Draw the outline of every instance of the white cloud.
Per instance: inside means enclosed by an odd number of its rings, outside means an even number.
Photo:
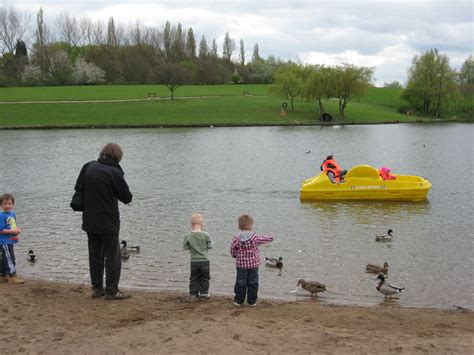
[[[379,52],[369,55],[365,55],[351,50],[347,50],[337,53],[331,54],[320,52],[303,52],[298,55],[304,63],[313,64],[324,64],[330,66],[335,66],[344,63],[350,63],[358,66],[375,67],[375,84],[381,86],[385,82],[390,82],[396,80],[403,82],[406,75],[407,70],[411,63],[413,56],[417,54],[414,50],[407,45],[407,41],[405,37],[401,36],[396,44],[384,48]]]

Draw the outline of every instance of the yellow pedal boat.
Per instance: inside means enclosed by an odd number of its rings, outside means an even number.
[[[393,174],[397,178],[394,180],[383,180],[376,169],[368,165],[359,165],[350,169],[341,183],[337,184],[331,182],[326,174],[322,173],[304,181],[300,190],[300,200],[378,200],[382,201],[386,200],[401,201],[421,201],[425,200],[432,185],[429,181],[421,177],[409,175]]]

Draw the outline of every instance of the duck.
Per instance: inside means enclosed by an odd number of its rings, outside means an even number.
[[[121,256],[122,260],[128,260],[130,258],[130,254],[128,249],[127,246],[127,242],[126,240],[122,240],[120,244],[122,245],[121,250]]]
[[[265,257],[266,265],[269,266],[278,268],[282,268],[283,266],[282,258],[281,255],[278,259],[276,258],[269,258]]]
[[[31,250],[33,249],[29,250],[27,258],[28,261],[34,263],[37,261],[37,257],[33,250]]]
[[[387,262],[384,262],[383,266],[378,265],[374,264],[367,264],[366,268],[366,272],[378,274],[383,273],[383,274],[387,274],[389,266]]]
[[[389,284],[385,282],[385,277],[383,273],[380,273],[377,278],[376,280],[380,280],[377,286],[376,287],[377,290],[385,296],[385,299],[388,295],[392,299],[392,295],[399,294],[403,291],[405,290],[405,288],[394,285]]]
[[[138,246],[129,246],[127,241],[123,239],[122,244],[124,241],[127,248],[128,252],[133,253],[139,253],[141,248],[137,245]]]
[[[375,240],[378,242],[383,241],[387,241],[387,242],[392,240],[393,236],[393,234],[392,236],[393,231],[392,229],[388,229],[387,234],[380,235],[376,235]]]
[[[127,248],[130,250],[128,251],[135,253],[139,253],[140,251],[140,246],[131,246]]]
[[[306,281],[303,279],[299,279],[297,284],[297,288],[300,284],[302,288],[311,293],[311,296],[316,293],[316,297],[318,292],[322,292],[327,291],[326,286],[316,281]]]

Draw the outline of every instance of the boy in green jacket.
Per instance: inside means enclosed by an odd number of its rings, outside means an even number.
[[[191,296],[197,298],[197,297],[208,298],[210,297],[209,291],[210,269],[210,264],[208,258],[208,250],[213,247],[213,243],[207,232],[203,231],[204,223],[203,216],[197,212],[192,214],[191,222],[192,232],[187,235],[184,239],[183,245],[184,249],[190,251],[191,259],[189,292]]]

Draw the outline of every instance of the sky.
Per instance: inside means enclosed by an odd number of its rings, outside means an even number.
[[[184,28],[192,27],[198,41],[204,34],[209,44],[215,37],[221,54],[223,40],[226,32],[235,40],[236,48],[234,54],[237,58],[240,39],[243,39],[247,58],[251,58],[254,44],[258,43],[261,57],[266,58],[270,55],[286,60],[295,60],[305,64],[317,64],[336,65],[345,63],[376,68],[374,83],[379,86],[395,80],[404,84],[407,79],[407,72],[414,56],[436,47],[440,53],[448,55],[453,68],[459,69],[464,61],[473,54],[474,0],[400,0],[396,1],[378,0],[353,1],[347,0],[320,1],[316,0],[270,0],[207,1],[197,0],[142,1],[77,0],[71,1],[49,0],[35,1],[13,0],[0,0],[0,4],[30,14],[34,20],[39,7],[43,8],[45,21],[49,24],[54,24],[58,15],[65,12],[78,18],[86,17],[106,22],[109,17],[114,17],[115,22],[127,27],[135,25],[138,21],[141,25],[163,28],[166,21],[176,24],[181,23]]]

